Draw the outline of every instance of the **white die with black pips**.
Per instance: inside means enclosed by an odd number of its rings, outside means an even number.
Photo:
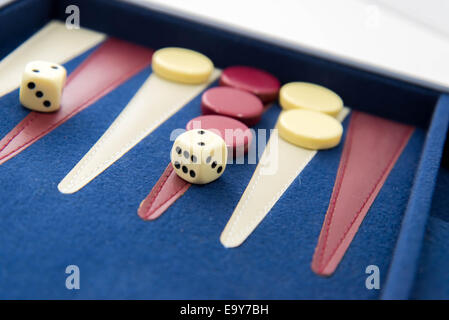
[[[22,80],[20,90],[20,101],[23,106],[34,111],[45,112],[59,111],[62,93],[66,78],[66,71],[63,66],[51,62],[39,61],[34,61],[27,64],[24,72],[22,76]]]
[[[226,167],[227,155],[227,149],[225,141],[218,135],[209,130],[201,129],[194,129],[185,132],[176,138],[171,151],[171,162],[174,169],[178,176],[187,181],[194,184],[205,184],[214,181],[222,175]]]

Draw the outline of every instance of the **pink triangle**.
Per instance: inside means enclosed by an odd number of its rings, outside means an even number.
[[[147,197],[142,202],[138,210],[138,215],[145,220],[154,220],[164,213],[175,201],[184,194],[191,185],[191,184],[180,178],[173,169],[173,168],[170,162],[165,170]]]
[[[17,155],[38,140],[77,114],[145,68],[150,65],[153,50],[114,38],[110,38],[102,44],[68,77],[63,93],[60,110],[53,113],[47,113],[31,112],[11,131],[0,141],[0,165]]]
[[[312,262],[312,269],[316,274],[328,276],[334,272],[345,253],[368,211],[391,171],[413,132],[414,128],[409,126],[359,112],[354,111],[352,115],[331,199]]]

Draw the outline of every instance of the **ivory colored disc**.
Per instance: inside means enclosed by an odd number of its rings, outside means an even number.
[[[152,63],[152,67],[154,72],[161,77],[171,81],[189,84],[198,84],[206,82],[209,78],[214,68],[212,61],[204,55],[195,51],[187,49],[174,47],[169,47],[158,50],[153,54]]]
[[[343,108],[343,101],[335,92],[322,86],[311,83],[303,82],[293,82],[283,85],[280,91],[280,104],[283,109],[307,109],[325,113],[335,117]]]
[[[301,147],[315,150],[332,148],[339,144],[343,133],[343,128],[340,122],[334,118],[328,115],[319,112],[301,109],[294,109],[292,110],[283,111],[279,117],[277,126],[280,137],[291,143]]]

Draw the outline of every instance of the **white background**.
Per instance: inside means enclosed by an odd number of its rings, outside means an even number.
[[[284,46],[290,47],[328,58],[442,90],[449,91],[449,0],[443,0],[300,0],[189,0],[124,0],[152,8],[253,36]]]
[[[288,0],[122,0],[181,16],[252,36],[280,45],[296,49],[398,78],[449,92],[449,0]],[[0,6],[12,1],[0,0]]]

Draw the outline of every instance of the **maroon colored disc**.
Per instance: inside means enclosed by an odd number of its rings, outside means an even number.
[[[275,76],[263,70],[251,67],[243,66],[234,66],[224,69],[220,78],[220,85],[232,87],[252,93],[259,97],[263,103],[268,103],[277,99],[280,87],[280,82]]]
[[[189,121],[186,126],[186,130],[201,129],[209,130],[219,135],[224,139],[229,150],[234,150],[234,156],[237,152],[238,156],[242,152],[246,153],[252,140],[252,134],[250,129],[246,125],[239,121],[225,116],[215,115],[204,115],[195,118]]]
[[[238,89],[227,87],[215,87],[208,90],[203,94],[201,107],[203,115],[214,114],[221,115],[237,119],[249,126],[255,125],[260,119],[263,112],[263,104],[259,98],[252,94]]]

